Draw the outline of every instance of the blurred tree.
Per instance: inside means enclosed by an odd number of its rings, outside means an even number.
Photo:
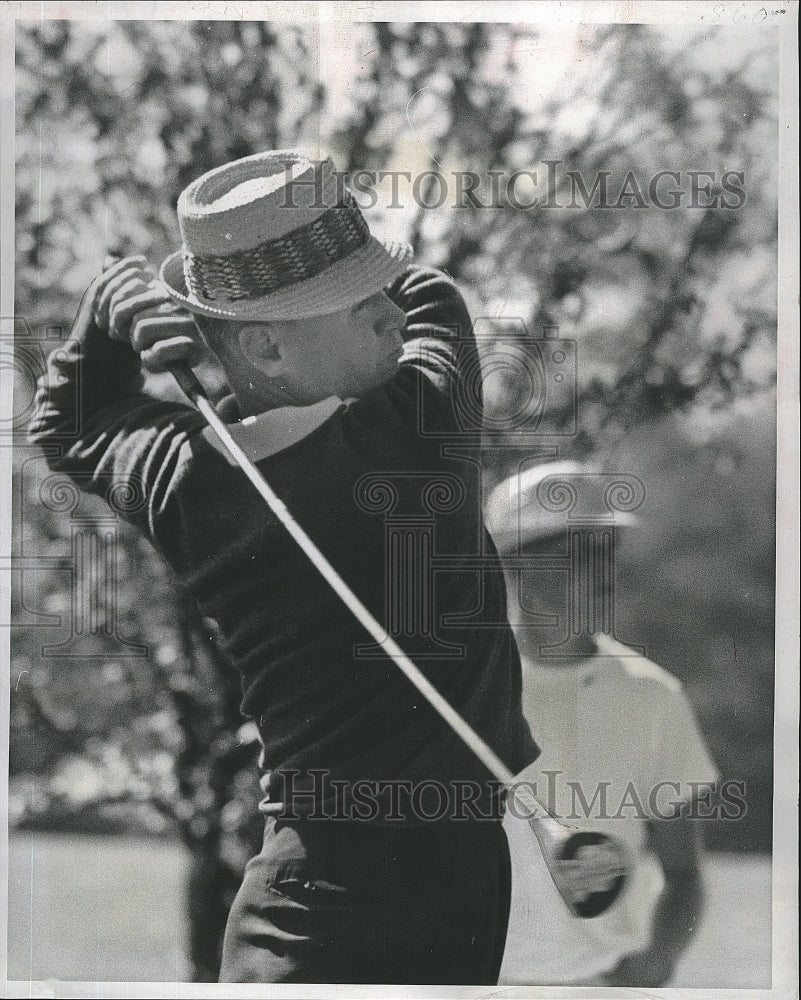
[[[778,56],[771,33],[614,26],[565,31],[504,24],[392,24],[377,26],[356,44],[360,52],[372,52],[354,88],[364,100],[361,118],[353,107],[330,126],[350,167],[415,166],[444,176],[452,196],[437,209],[435,179],[414,205],[403,205],[409,233],[420,257],[452,274],[470,295],[474,316],[489,317],[487,350],[514,343],[543,367],[539,383],[503,366],[484,382],[485,402],[494,428],[506,421],[515,429],[487,434],[485,457],[489,485],[515,471],[535,432],[538,444],[639,474],[647,488],[643,537],[628,549],[621,602],[630,637],[687,682],[725,777],[747,781],[751,806],[746,822],[713,831],[716,844],[768,847],[772,765],[777,205],[775,165]],[[549,326],[576,343],[578,432],[565,439],[572,402],[567,394],[548,399],[544,351],[520,337],[519,317],[529,338],[540,338]],[[458,194],[455,171],[473,171],[481,180],[474,201]],[[518,171],[515,199],[503,198],[503,184]],[[359,136],[348,158],[347,134]],[[544,393],[533,407],[530,393]]]
[[[17,312],[35,332],[62,328],[109,247],[141,252],[157,262],[179,243],[174,206],[188,181],[219,163],[263,149],[313,141],[322,93],[302,31],[252,22],[118,22],[112,27],[48,20],[34,29],[17,31]],[[15,690],[13,713],[12,773],[18,774],[16,807],[24,822],[43,822],[42,811],[66,824],[90,827],[136,802],[140,821],[158,828],[155,810],[187,845],[193,859],[188,896],[189,955],[196,980],[216,980],[225,919],[247,859],[259,849],[262,830],[255,768],[257,737],[239,715],[240,685],[220,661],[208,626],[179,592],[162,560],[122,525],[117,550],[117,601],[121,634],[150,648],[147,660],[120,658],[118,645],[109,640],[105,656],[95,648],[87,659],[43,659],[40,621],[14,630]],[[16,522],[27,534],[26,553],[61,555],[68,568],[70,522],[45,510],[33,487],[17,499]],[[40,599],[51,612],[69,618],[71,594],[64,588],[64,573],[53,572],[40,585]],[[37,770],[52,774],[46,793],[30,794],[43,784],[29,779]],[[155,391],[176,391],[160,379]]]
[[[645,26],[599,28],[579,33],[562,86],[537,103],[521,81],[535,87],[538,71],[525,63],[537,49],[541,33],[525,25],[402,24],[378,26],[360,83],[366,90],[362,118],[346,117],[343,127],[359,136],[348,166],[380,165],[409,138],[389,127],[405,118],[424,153],[421,169],[441,174],[457,193],[452,171],[472,171],[484,181],[472,201],[465,196],[436,210],[417,203],[409,231],[421,257],[445,269],[471,289],[488,316],[522,318],[531,337],[552,326],[578,343],[581,428],[573,447],[582,455],[647,418],[692,405],[725,406],[740,394],[771,388],[774,376],[776,207],[775,180],[764,154],[766,140],[776,141],[774,52],[768,35],[761,46],[741,49],[739,58],[722,65],[719,55],[728,38],[720,32],[671,39]],[[491,198],[487,180],[493,170],[518,179],[507,199]],[[501,412],[514,396],[501,382],[488,403]],[[550,408],[540,433],[559,427],[566,414]],[[682,198],[671,208],[670,188],[681,190]],[[666,171],[678,171],[678,177],[663,176],[652,189],[651,180]],[[422,188],[419,201],[435,204],[435,199]],[[345,138],[334,130],[341,148],[348,152]]]
[[[118,21],[112,26],[90,22],[45,21],[34,29],[17,33],[17,308],[34,324],[54,318],[59,322],[74,311],[76,297],[98,269],[107,246],[131,247],[157,262],[179,243],[175,207],[180,191],[196,176],[227,160],[263,149],[315,141],[322,92],[302,30],[259,22],[174,22]]]
[[[509,324],[519,317],[535,339],[547,325],[577,344],[579,433],[565,440],[566,409],[547,395],[531,417],[541,443],[638,471],[648,487],[649,542],[631,548],[625,603],[640,641],[688,683],[724,774],[770,789],[773,565],[771,519],[750,520],[753,511],[771,508],[775,355],[776,180],[768,151],[775,148],[776,53],[768,33],[674,30],[640,26],[542,30],[515,24],[365,23],[350,31],[259,22],[43,22],[17,29],[17,311],[35,333],[64,326],[109,246],[135,250],[157,262],[179,242],[173,207],[182,188],[202,172],[236,156],[293,145],[328,148],[343,169],[431,172],[398,212],[386,181],[370,220],[412,240],[420,257],[458,278],[493,342],[514,344],[542,366],[543,354]],[[12,720],[12,805],[29,822],[42,822],[55,803],[71,820],[136,814],[154,829],[177,829],[195,859],[189,889],[190,951],[197,979],[214,979],[224,919],[245,862],[260,840],[253,733],[238,716],[238,686],[216,654],[212,630],[181,597],[159,558],[122,524],[118,546],[120,633],[150,649],[146,659],[125,659],[111,642],[99,659],[41,658],[42,634],[21,596],[15,608]],[[21,471],[26,454],[16,456],[15,519],[25,551],[54,560],[36,579],[37,606],[56,616],[68,612],[69,520],[45,508]],[[513,430],[487,437],[486,464],[493,480],[515,468],[533,425],[510,420]],[[501,373],[484,384],[491,419],[527,412],[526,383]],[[674,209],[655,206],[648,182],[661,171],[679,171],[683,201]],[[723,832],[721,843],[764,847],[770,842],[769,809],[763,818]],[[721,180],[726,171],[742,172],[745,202],[722,208]],[[455,171],[472,171],[482,180],[475,197],[455,200]],[[697,189],[693,208],[691,170],[712,172],[712,208]],[[492,203],[492,171],[502,185],[515,175],[516,202]],[[452,195],[439,209],[435,205],[439,172]],[[662,177],[658,194],[667,203],[674,178]],[[722,525],[736,525],[734,545],[721,536]],[[607,171],[608,207],[596,185]],[[733,631],[740,659],[727,656]],[[175,391],[162,379],[154,391]]]

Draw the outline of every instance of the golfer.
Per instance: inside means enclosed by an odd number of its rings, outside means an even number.
[[[464,569],[462,556],[498,557],[481,519],[478,443],[464,436],[455,405],[473,349],[469,314],[453,282],[435,270],[410,266],[410,247],[377,241],[329,161],[311,161],[294,151],[260,153],[222,166],[193,181],[177,202],[182,246],[163,263],[158,277],[140,256],[116,262],[93,283],[78,313],[68,346],[50,358],[31,429],[33,440],[47,445],[50,464],[96,494],[123,482],[146,498],[130,517],[166,558],[203,613],[216,620],[242,682],[242,714],[256,721],[263,746],[260,765],[265,831],[262,851],[249,864],[229,917],[220,981],[434,984],[495,984],[503,953],[510,898],[510,870],[499,785],[371,639],[315,569],[194,409],[144,394],[142,373],[197,360],[203,343],[219,358],[232,393],[224,411],[234,437],[311,538],[375,617],[395,636],[443,695],[516,774],[536,760],[538,750],[521,710],[521,666],[506,613],[503,573]],[[418,578],[412,559],[389,560],[386,519],[394,513],[433,530],[439,556],[453,557],[453,568]],[[406,570],[401,605],[394,580]]]

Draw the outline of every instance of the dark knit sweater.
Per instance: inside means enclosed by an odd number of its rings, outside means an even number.
[[[138,356],[128,345],[113,342],[95,326],[89,294],[78,313],[68,347],[50,356],[30,434],[36,443],[62,443],[61,456],[48,459],[52,468],[75,478],[83,489],[104,494],[112,481],[143,489],[146,502],[129,515],[165,557],[205,614],[218,622],[228,655],[243,677],[242,713],[258,721],[270,797],[281,800],[284,772],[297,772],[291,787],[302,790],[313,768],[341,781],[473,782],[483,788],[476,807],[489,812],[491,778],[388,658],[364,648],[373,643],[241,474],[213,443],[200,415],[190,407],[144,395]],[[261,472],[310,536],[371,611],[416,661],[434,684],[516,773],[533,761],[538,751],[521,712],[521,667],[506,614],[502,571],[481,515],[479,445],[466,437],[454,415],[453,399],[470,349],[471,323],[458,289],[439,272],[413,267],[387,290],[407,315],[405,352],[397,373],[388,383],[337,409],[311,432],[258,462]],[[411,562],[411,553],[391,553],[390,533],[398,517],[407,517],[407,539],[431,537],[436,568],[409,581],[405,603],[388,577]],[[483,557],[483,567],[459,565],[464,556]]]

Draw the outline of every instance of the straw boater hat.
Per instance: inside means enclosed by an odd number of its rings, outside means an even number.
[[[582,510],[590,519],[611,520],[611,513],[605,501],[603,484],[593,470],[574,461],[564,460],[530,467],[504,480],[492,490],[485,504],[486,523],[499,552],[509,554],[528,546],[535,546],[565,534],[568,524],[568,516],[565,510],[555,510],[543,504],[542,499],[549,493],[559,495],[560,483],[580,493]],[[639,519],[627,511],[614,511],[614,526],[621,527],[636,525]]]
[[[347,308],[380,291],[407,268],[412,252],[407,244],[383,243],[373,237],[357,205],[336,174],[331,160],[314,161],[293,150],[264,152],[228,163],[201,176],[182,192],[177,208],[183,246],[164,261],[159,276],[173,299],[193,313],[233,320],[295,319],[326,314]]]

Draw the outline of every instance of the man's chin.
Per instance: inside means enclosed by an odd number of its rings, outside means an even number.
[[[399,369],[400,354],[396,357],[392,355],[377,371],[374,375],[368,390],[378,388],[384,385],[396,375]]]
[[[396,356],[392,355],[379,365],[375,371],[358,382],[354,381],[339,388],[336,394],[345,399],[360,398],[370,392],[381,387],[391,380],[397,373],[399,368],[400,355]]]

